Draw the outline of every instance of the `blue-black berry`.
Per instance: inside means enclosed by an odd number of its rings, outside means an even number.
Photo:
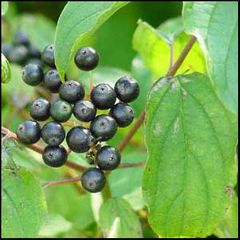
[[[62,99],[67,101],[71,103],[74,103],[79,100],[83,99],[85,92],[84,88],[82,84],[78,82],[73,80],[69,80],[62,84],[59,90],[59,95]]]
[[[16,133],[17,136],[19,141],[22,143],[27,144],[33,144],[37,142],[40,138],[41,132],[40,124],[39,126],[38,122],[30,120],[26,120],[18,126]]]
[[[30,108],[30,114],[33,119],[39,121],[43,121],[47,120],[50,116],[50,104],[46,99],[40,98],[38,99],[36,99],[32,104]]]
[[[72,151],[80,153],[87,152],[92,144],[94,140],[94,139],[89,129],[82,127],[78,126],[80,127],[75,127],[70,130],[67,134],[66,140],[69,147]]]
[[[134,101],[138,96],[139,94],[139,86],[136,80],[130,77],[126,76],[122,77],[116,82],[115,88],[114,88],[118,98],[123,102],[127,103],[130,102]]]
[[[22,73],[22,78],[25,83],[32,86],[36,86],[42,82],[43,78],[43,71],[39,65],[33,64],[29,64],[25,66]]]
[[[54,50],[54,46],[55,45],[51,44],[47,46],[46,46],[43,51],[42,53],[42,57],[41,57],[43,62],[50,67],[55,67],[55,63]]]
[[[30,44],[30,41],[28,35],[24,32],[20,30],[21,31],[16,32],[14,37],[13,39],[13,43],[16,45],[25,45],[27,48]]]
[[[60,123],[52,121],[45,124],[42,128],[41,132],[41,136],[45,143],[46,143],[51,146],[56,146],[60,145],[63,141],[65,137],[65,133],[64,129]]]
[[[25,46],[21,45],[19,46],[15,46],[11,51],[9,54],[8,59],[9,61],[14,63],[16,64],[23,65],[27,62],[28,58],[28,50]]]
[[[110,146],[105,146],[98,150],[96,157],[96,159],[97,165],[98,165],[100,169],[105,170],[112,170],[118,167],[119,163],[120,165],[121,156],[118,150],[117,149]]]
[[[82,47],[84,48],[80,48],[77,52],[74,59],[75,61],[75,63],[79,69],[87,71],[93,70],[98,64],[99,60],[99,57],[96,51],[96,50],[91,47]]]
[[[96,113],[96,109],[94,105],[90,101],[84,100],[80,100],[75,103],[73,110],[74,115],[77,119],[81,121],[86,122],[92,121],[95,117]]]
[[[62,83],[60,79],[60,77],[57,70],[55,69],[51,69],[47,71],[44,75],[43,82],[44,80],[44,86],[53,93],[58,93],[60,87]]]
[[[83,172],[83,173],[81,177],[81,182],[84,189],[92,193],[100,192],[104,187],[106,182],[106,179],[104,174],[100,169],[96,168],[90,168]]]
[[[92,133],[97,139],[100,138],[100,140],[105,141],[110,139],[114,136],[117,131],[117,124],[115,120],[115,119],[108,115],[104,114],[96,117],[91,123],[90,128]]]
[[[114,90],[109,84],[102,83],[100,84],[99,84],[95,87],[93,89],[91,93],[91,100],[95,106],[99,109],[107,109],[112,108],[116,100],[116,94]]]
[[[115,106],[111,109],[110,114],[116,121],[119,127],[125,127],[131,124],[134,118],[134,112],[132,108],[126,103],[119,103],[115,105],[113,105]]]
[[[67,152],[65,148],[61,146],[47,146],[44,150],[42,157],[45,164],[51,167],[60,167],[64,165],[66,163],[67,159]]]

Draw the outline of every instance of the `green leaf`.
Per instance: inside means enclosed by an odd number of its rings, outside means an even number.
[[[1,53],[1,79],[2,83],[6,83],[10,81],[11,79],[11,72],[9,63],[5,56]]]
[[[8,1],[1,1],[1,15],[3,15],[7,12],[8,8]]]
[[[46,214],[46,206],[44,196],[40,184],[36,180],[30,173],[25,170],[21,169],[16,172],[4,169],[2,173],[2,238],[21,238],[36,237],[38,233],[40,228],[43,224],[45,220]]]
[[[149,210],[149,221],[154,231],[163,237],[205,237],[211,234],[225,215],[225,209],[229,206],[231,198],[226,190],[235,186],[236,178],[235,148],[237,141],[237,127],[236,120],[231,113],[226,110],[216,95],[207,76],[199,73],[195,73],[187,75],[180,75],[170,80],[164,78],[156,83],[150,93],[147,105],[146,128],[146,143],[149,154],[143,177],[143,194]]]
[[[49,237],[49,238],[53,237],[53,238],[61,234],[69,231],[72,227],[72,223],[66,220],[65,218],[58,214],[52,214],[51,216],[50,214],[47,222],[41,229],[39,233],[39,236],[42,237]]]
[[[125,200],[118,198],[108,199],[101,207],[100,212],[100,224],[103,234],[104,238],[142,238],[142,232],[140,223],[138,218],[130,206]]]
[[[189,2],[183,4],[183,16],[186,32],[196,36],[204,52],[205,57],[210,78],[216,90],[218,95],[228,109],[237,114],[238,102],[238,2]]]
[[[225,210],[227,211],[227,214],[224,219],[218,227],[216,231],[215,230],[214,235],[218,236],[220,238],[238,238],[238,198],[236,194],[234,192],[233,196],[232,203],[229,209]]]
[[[55,59],[56,65],[62,79],[67,70],[69,65],[73,58],[73,56],[78,48],[82,46],[85,41],[110,17],[117,11],[129,2],[68,2],[61,14],[58,21],[57,25],[55,41]]]
[[[144,204],[142,195],[141,182],[142,184],[143,168],[141,167],[137,167],[135,168],[117,169],[110,174],[109,177],[109,182],[111,191],[113,196],[116,197],[121,197],[128,201],[131,205],[134,210],[138,210],[143,208]],[[122,163],[126,163],[143,162],[145,161],[147,156],[145,152],[141,151],[136,152],[134,148],[131,153],[125,154],[122,155]]]
[[[20,15],[22,16],[16,18],[15,22],[15,26],[19,29],[20,28],[21,29],[28,34],[28,36],[32,44],[39,49],[42,50],[49,44],[51,44],[54,42],[55,30],[56,26],[54,22],[50,19],[42,15],[30,15],[24,14],[26,15]]]
[[[146,66],[149,67],[153,74],[153,78],[158,78],[165,75],[169,69],[171,52],[170,47],[172,44],[174,53],[173,60],[175,61],[180,54],[187,42],[189,37],[185,34],[180,32],[182,31],[181,21],[180,22],[179,18],[164,23],[157,28],[159,29],[155,29],[147,23],[142,21],[138,21],[138,26],[134,34],[133,39],[133,47],[142,57]],[[177,72],[182,73],[187,70],[205,72],[204,61],[201,50],[196,43]],[[171,30],[175,27],[173,26],[177,26],[175,30]],[[169,24],[170,28],[168,29]]]

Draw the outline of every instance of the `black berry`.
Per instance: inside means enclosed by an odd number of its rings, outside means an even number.
[[[8,60],[9,58],[9,56],[14,47],[10,44],[4,43],[1,45],[1,52]]]
[[[28,48],[28,52],[29,58],[32,58],[41,59],[41,53],[37,48],[32,45],[31,44]]]
[[[121,156],[118,150],[110,146],[104,146],[97,152],[96,159],[97,165],[98,165],[100,169],[105,170],[112,170],[118,167],[119,164],[121,159]]]
[[[56,146],[60,145],[63,141],[65,137],[65,133],[64,129],[61,124],[53,121],[45,124],[42,128],[41,132],[41,136],[45,143],[46,143],[51,146]]]
[[[25,46],[21,45],[22,46],[15,46],[9,54],[8,59],[11,62],[21,65],[25,64],[28,59],[28,50]]]
[[[62,83],[60,79],[60,77],[56,69],[51,69],[47,71],[44,75],[44,86],[52,92],[55,93],[57,93]]]
[[[117,124],[115,120],[111,116],[103,114],[96,117],[91,123],[90,129],[95,138],[100,138],[100,140],[105,141],[110,139],[114,136],[117,131]]]
[[[116,82],[115,88],[114,88],[118,98],[123,102],[127,103],[132,101],[136,99],[138,97],[139,93],[139,86],[136,80],[130,77],[126,76],[122,77]]]
[[[94,105],[89,101],[85,100],[80,100],[75,103],[73,110],[74,115],[77,119],[81,121],[86,122],[92,121],[95,117],[96,113],[96,109]]]
[[[92,193],[100,192],[104,187],[105,185],[106,179],[103,172],[100,169],[96,168],[90,168],[83,172],[83,173],[81,177],[81,181],[83,188]]]
[[[75,61],[75,63],[79,69],[87,71],[89,71],[93,69],[97,66],[99,61],[99,57],[96,51],[96,50],[91,47],[83,47],[85,48],[80,48],[77,52],[74,59]]]
[[[16,45],[25,45],[27,48],[30,44],[30,41],[28,36],[25,32],[21,31],[20,31],[16,32],[16,33],[13,39],[13,43]]]
[[[43,78],[43,71],[39,65],[33,64],[29,64],[25,66],[22,73],[22,78],[25,83],[32,86],[36,86],[42,82]]]
[[[30,108],[30,114],[32,118],[38,121],[44,121],[48,119],[50,115],[50,104],[46,99],[40,98],[38,99],[36,99],[32,104]]]
[[[64,122],[70,119],[72,112],[72,105],[67,102],[63,100],[60,99],[51,104],[50,110],[50,114],[52,118],[56,121],[60,122]]]
[[[125,127],[131,124],[134,118],[134,112],[132,108],[126,103],[119,103],[115,105],[113,105],[115,106],[111,109],[110,114],[116,121],[119,127]]]
[[[80,153],[87,152],[93,142],[93,137],[89,129],[82,127],[78,126],[80,127],[75,127],[70,130],[67,134],[66,140],[69,147],[72,151]]]
[[[42,157],[43,157],[43,161],[49,166],[54,167],[60,167],[64,165],[66,163],[67,159],[67,153],[66,149],[60,146],[47,146],[44,150]]]
[[[50,67],[55,67],[54,49],[54,45],[53,44],[49,44],[51,45],[46,46],[43,51],[42,54],[42,60],[44,63]]]
[[[70,80],[62,84],[59,90],[59,94],[61,98],[71,103],[73,103],[79,100],[83,99],[83,98],[85,94],[84,88],[82,84],[76,81]]]
[[[116,100],[116,94],[114,90],[110,85],[102,83],[103,84],[99,84],[95,87],[93,89],[91,93],[91,100],[98,109],[107,109],[111,108],[114,104]]]
[[[36,121],[28,120],[25,121],[19,125],[17,129],[16,134],[20,142],[26,144],[33,144],[37,142],[40,138],[41,131],[40,126]]]

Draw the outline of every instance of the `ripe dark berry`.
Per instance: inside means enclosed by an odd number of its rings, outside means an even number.
[[[96,50],[91,47],[83,47],[85,48],[80,48],[77,52],[74,59],[75,61],[75,63],[79,69],[87,71],[89,71],[93,69],[97,66],[99,61],[99,57],[96,51]]]
[[[126,103],[119,103],[115,105],[113,105],[115,106],[111,109],[110,114],[116,121],[119,127],[125,127],[131,124],[134,118],[134,112],[132,108]]]
[[[25,64],[28,59],[28,50],[25,46],[21,45],[22,46],[15,46],[9,54],[8,59],[11,62],[21,65]]]
[[[42,128],[41,132],[41,136],[45,143],[46,143],[50,146],[56,146],[60,145],[63,141],[65,137],[65,133],[64,129],[61,124],[53,121],[45,124]]]
[[[118,167],[119,164],[121,159],[121,156],[118,150],[110,146],[104,146],[98,151],[96,157],[97,165],[98,165],[100,169],[105,170],[112,170]]]
[[[91,100],[98,109],[107,109],[111,108],[114,104],[116,100],[116,94],[114,90],[110,85],[102,83],[103,84],[99,84],[95,87],[93,89],[91,93]]]
[[[1,52],[8,60],[9,58],[9,56],[14,47],[10,44],[4,43],[1,45]]]
[[[72,151],[80,153],[87,152],[93,142],[93,137],[89,129],[82,127],[78,126],[80,127],[75,127],[70,130],[67,134],[66,140],[69,147]]]
[[[97,168],[90,168],[83,172],[83,173],[81,177],[81,181],[83,188],[92,193],[100,192],[103,188],[104,188],[106,180],[104,173],[99,169]]]
[[[118,98],[123,102],[127,103],[132,101],[136,99],[138,97],[139,93],[139,86],[136,80],[130,77],[126,76],[122,77],[116,82],[115,88],[114,88]]]
[[[32,104],[30,108],[30,114],[32,118],[38,121],[44,121],[48,119],[50,115],[50,104],[46,99],[40,98],[38,99],[36,99]]]
[[[37,48],[32,45],[31,44],[28,48],[28,54],[29,58],[32,58],[41,59],[41,53]]]
[[[76,81],[70,80],[62,84],[59,90],[59,96],[63,99],[71,103],[74,103],[79,100],[83,99],[83,98],[85,94],[84,88],[82,84]]]
[[[43,51],[42,54],[42,60],[44,63],[50,67],[55,67],[54,49],[54,45],[53,44],[49,44],[51,45],[46,46]]]
[[[98,116],[91,122],[91,126],[90,127],[91,131],[94,136],[94,137],[99,138],[103,141],[109,140],[110,139],[114,136],[117,131],[117,124],[115,120],[111,116],[103,114]]]
[[[56,121],[60,122],[64,122],[70,119],[72,112],[72,105],[67,102],[63,100],[60,99],[51,104],[50,110],[50,114],[52,118]]]
[[[43,78],[43,71],[39,65],[33,64],[29,64],[25,66],[22,73],[22,78],[25,83],[32,86],[36,86],[42,82]]]
[[[86,122],[92,121],[95,117],[96,113],[96,109],[94,105],[89,101],[85,100],[80,100],[75,103],[73,110],[74,115],[77,119],[81,121]]]
[[[27,47],[29,46],[30,42],[28,35],[24,32],[23,31],[20,31],[16,32],[16,33],[13,39],[13,43],[16,45],[25,45]]]
[[[57,93],[62,83],[60,79],[60,77],[56,69],[51,69],[47,71],[44,75],[44,83],[45,87],[51,91],[53,93]]]
[[[40,59],[36,58],[32,58],[28,60],[26,64],[32,64],[37,65],[42,68],[44,67],[44,65],[42,61]]]
[[[19,125],[17,129],[16,134],[20,142],[26,144],[33,144],[37,142],[40,138],[41,131],[40,126],[36,121],[28,120],[25,121]]]
[[[47,146],[44,150],[42,157],[43,157],[43,161],[49,166],[54,167],[60,167],[64,165],[66,163],[67,159],[67,153],[66,149],[60,146]]]

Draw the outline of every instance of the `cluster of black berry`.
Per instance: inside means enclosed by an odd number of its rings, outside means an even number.
[[[21,30],[16,32],[13,38],[13,42],[11,43],[3,43],[1,46],[1,51],[8,60],[10,63],[14,63],[23,66],[28,63],[34,63],[39,65],[43,64],[41,62],[41,51],[33,45],[30,41],[28,35],[23,31]]]
[[[65,131],[61,123],[69,120],[72,114],[82,122],[89,122],[89,128],[80,126],[73,127],[68,132],[66,136],[66,141],[68,146],[73,152],[80,153],[86,153],[86,157],[89,163],[96,166],[88,169],[82,174],[81,181],[84,188],[91,192],[97,192],[103,189],[105,182],[104,170],[108,171],[117,168],[122,157],[116,148],[107,145],[103,146],[102,142],[111,139],[116,133],[118,127],[125,127],[131,124],[134,118],[134,110],[127,104],[136,99],[139,94],[139,87],[137,82],[132,78],[125,76],[117,80],[114,89],[109,85],[104,83],[99,84],[92,89],[90,95],[90,100],[86,100],[83,84],[73,80],[68,80],[63,83],[61,82],[57,71],[54,67],[54,45],[49,45],[43,50],[42,57],[42,61],[52,68],[44,73],[40,66],[35,64],[27,64],[23,70],[23,78],[24,82],[32,86],[36,86],[42,82],[51,92],[59,94],[59,99],[52,103],[43,98],[37,99],[32,103],[30,110],[30,115],[35,120],[28,120],[20,124],[16,132],[19,140],[25,144],[31,144],[35,143],[41,138],[47,145],[43,153],[43,161],[48,165],[52,167],[59,167],[66,163],[67,157],[67,152],[65,148],[59,145],[65,140]],[[93,69],[98,65],[99,57],[96,51],[90,47],[79,48],[75,56],[75,63],[79,69],[89,71]],[[53,121],[47,122],[41,128],[37,121],[46,121],[51,117]],[[103,114],[97,115],[97,109],[102,110],[109,110],[108,114]],[[119,103],[116,103],[118,97]]]

